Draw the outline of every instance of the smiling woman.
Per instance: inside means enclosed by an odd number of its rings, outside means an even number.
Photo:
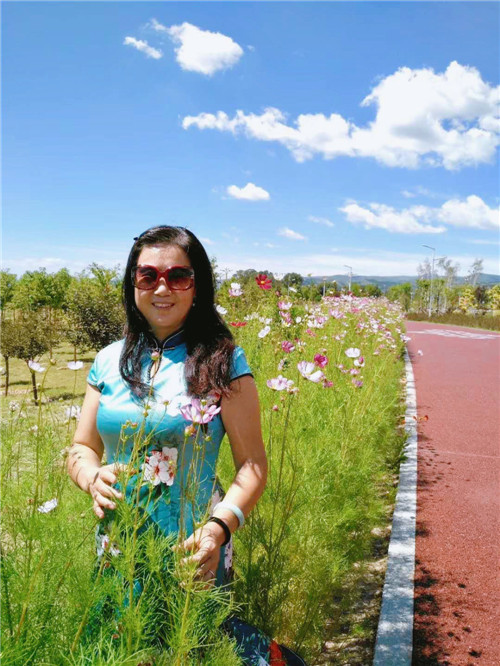
[[[141,531],[150,527],[170,544],[173,539],[185,565],[191,565],[197,582],[224,588],[231,580],[232,533],[241,526],[265,489],[267,463],[260,425],[259,403],[255,384],[243,350],[235,346],[232,336],[214,306],[214,280],[209,259],[197,238],[185,228],[155,227],[137,237],[130,253],[123,283],[123,299],[127,316],[126,337],[99,352],[89,374],[87,392],[68,465],[69,473],[76,484],[92,496],[94,512],[101,521],[97,535],[98,553],[103,554],[112,546],[116,558],[126,558],[127,539],[116,528],[116,517],[123,503],[140,512]],[[303,664],[301,659],[237,617],[227,617],[223,629],[236,641],[238,654],[245,664]],[[227,432],[237,473],[224,498],[215,473],[220,444]],[[142,599],[147,583],[139,577],[127,581],[130,590],[129,609],[137,595]],[[165,595],[159,601],[158,612],[171,616],[170,599]],[[165,641],[166,627],[159,629],[154,641]],[[183,634],[180,649],[190,653],[189,642]],[[126,436],[129,427],[141,436]],[[108,465],[101,465],[104,452]],[[101,617],[100,609],[93,615]]]

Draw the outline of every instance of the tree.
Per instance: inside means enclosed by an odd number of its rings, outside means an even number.
[[[432,273],[432,265],[429,259],[425,258],[423,262],[418,265],[417,270],[418,278],[421,280],[430,280]]]
[[[67,297],[68,317],[67,337],[75,347],[84,348],[99,350],[122,336],[125,319],[121,299],[121,292],[118,269],[108,269],[93,263],[87,271],[82,274],[72,283]]]
[[[466,279],[468,283],[475,287],[478,281],[483,270],[483,260],[477,257],[472,264]]]
[[[5,307],[12,301],[14,294],[17,281],[17,277],[8,270],[2,270],[0,273],[0,310],[2,321],[3,319]]]
[[[411,305],[412,285],[409,281],[405,283],[393,285],[387,290],[386,295],[389,300],[394,302],[396,301],[400,303],[405,312],[409,311]]]
[[[304,280],[303,276],[296,272],[292,272],[284,275],[282,282],[287,286],[292,286],[296,288],[300,288],[303,284]]]
[[[27,364],[49,350],[50,342],[50,324],[42,313],[29,311],[24,313],[15,321],[5,321],[2,328],[1,351],[6,363],[6,382],[5,395],[7,395],[9,382],[8,363],[11,357],[23,359]],[[38,403],[38,394],[35,373],[30,369],[34,400]]]

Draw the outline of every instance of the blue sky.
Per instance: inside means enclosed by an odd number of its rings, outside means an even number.
[[[345,273],[349,264],[355,274],[412,275],[427,253],[423,243],[458,262],[464,275],[476,257],[484,258],[484,272],[499,273],[499,167],[498,163],[499,5],[494,2],[2,2],[3,183],[3,265],[18,273],[44,266],[51,272],[65,266],[76,273],[92,262],[124,266],[133,237],[154,224],[176,224],[193,229],[222,269],[254,268],[315,275]]]

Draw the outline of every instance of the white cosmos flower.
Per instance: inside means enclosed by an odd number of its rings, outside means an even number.
[[[28,365],[31,370],[35,372],[44,372],[45,368],[41,366],[41,364],[32,360],[28,360]]]
[[[319,383],[324,377],[323,371],[317,369],[316,365],[312,362],[302,361],[297,364],[298,370],[304,378],[309,380],[315,383]]]
[[[270,326],[266,326],[258,333],[258,337],[261,338],[263,338],[267,336],[269,333],[271,329]]]
[[[50,512],[56,508],[58,504],[58,502],[57,497],[53,499],[49,500],[44,503],[40,506],[38,507],[38,511],[41,513],[45,514]]]
[[[76,371],[82,368],[83,368],[83,362],[81,361],[72,361],[67,363],[67,368],[71,370]]]
[[[216,310],[220,315],[224,315],[227,314],[227,309],[218,304],[216,306]]]
[[[71,405],[71,406],[66,408],[65,411],[66,419],[71,420],[69,419],[74,419],[78,421],[80,419],[81,411],[80,407],[75,405]]]
[[[349,348],[345,351],[345,355],[349,357],[350,358],[355,358],[359,357],[361,353],[360,349],[356,348]]]

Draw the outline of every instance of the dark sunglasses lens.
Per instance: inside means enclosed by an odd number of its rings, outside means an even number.
[[[134,284],[137,288],[142,289],[150,289],[154,287],[157,281],[158,277],[158,272],[154,268],[150,267],[136,267],[134,275]]]
[[[177,290],[186,290],[190,288],[193,284],[194,279],[194,275],[192,270],[187,268],[175,268],[170,271],[169,278],[169,284],[172,289]]]

